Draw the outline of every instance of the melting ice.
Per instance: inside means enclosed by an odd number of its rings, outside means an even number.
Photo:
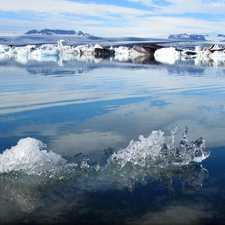
[[[58,171],[64,168],[74,168],[78,167],[81,169],[88,169],[99,168],[95,170],[107,170],[111,164],[117,165],[119,168],[123,168],[128,163],[135,166],[144,167],[149,165],[149,164],[165,168],[172,166],[178,166],[187,165],[193,162],[200,162],[209,156],[210,152],[205,147],[205,141],[202,137],[188,144],[188,128],[186,127],[179,145],[177,148],[174,145],[175,134],[177,130],[177,126],[174,126],[169,137],[165,137],[163,131],[152,131],[150,135],[146,138],[142,135],[139,136],[139,141],[131,141],[129,145],[125,148],[113,153],[107,161],[107,164],[101,167],[98,165],[89,166],[86,159],[83,160],[80,166],[74,163],[69,163],[61,156],[51,151],[46,151],[47,145],[38,140],[29,137],[19,140],[16,146],[14,146],[10,149],[6,149],[0,156],[0,173],[6,173],[12,171],[20,171],[28,174],[35,174],[39,175],[51,171]]]
[[[144,138],[141,134],[139,137],[139,141],[134,142],[133,139],[130,143],[125,149],[122,149],[115,153],[109,158],[108,163],[113,163],[120,164],[121,168],[125,166],[126,163],[131,163],[142,167],[146,165],[150,159],[151,163],[161,162],[161,167],[165,167],[173,165],[186,165],[192,162],[200,162],[209,156],[210,152],[205,148],[205,141],[202,137],[188,144],[188,128],[186,128],[182,136],[182,139],[178,148],[174,146],[174,136],[177,130],[177,125],[171,130],[171,134],[168,138],[168,140],[166,143],[166,139],[164,136],[164,132],[160,131],[152,131],[148,138]]]
[[[179,146],[175,147],[175,136],[178,126],[174,126],[171,130],[171,134],[165,137],[163,131],[152,131],[150,135],[145,138],[141,134],[138,141],[131,141],[127,147],[111,154],[106,163],[102,165],[88,165],[88,158],[83,158],[80,164],[66,160],[62,156],[47,150],[47,146],[39,140],[30,137],[21,139],[18,141],[17,145],[5,150],[0,156],[0,176],[2,180],[0,194],[11,199],[13,195],[16,201],[26,210],[31,210],[36,203],[31,208],[29,202],[25,199],[39,196],[41,190],[48,189],[68,181],[75,180],[85,180],[85,182],[75,182],[79,189],[90,191],[98,189],[101,190],[102,186],[108,185],[107,188],[112,188],[112,184],[116,184],[117,188],[121,189],[126,188],[132,191],[138,181],[144,185],[147,183],[146,179],[166,181],[168,190],[170,194],[175,194],[172,185],[173,176],[178,176],[183,188],[187,183],[197,189],[201,187],[204,179],[208,177],[208,171],[202,166],[200,162],[209,156],[210,152],[205,147],[205,141],[202,137],[188,144],[188,128],[186,128],[182,136]],[[33,197],[30,193],[27,197],[27,191],[32,193],[35,189],[37,193]],[[23,188],[18,191],[18,185]],[[36,202],[35,198],[31,200]],[[9,191],[13,188],[13,192]],[[17,193],[22,190],[22,193]],[[21,200],[21,194],[23,195]]]
[[[39,174],[45,171],[53,170],[63,166],[66,164],[66,160],[59,155],[50,151],[49,153],[46,149],[47,145],[36,139],[28,137],[29,138],[20,139],[17,144],[10,149],[6,149],[0,156],[0,173],[6,173],[12,171],[19,171],[29,174],[27,175],[34,174]]]

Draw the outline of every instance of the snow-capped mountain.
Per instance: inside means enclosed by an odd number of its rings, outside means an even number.
[[[218,38],[219,37],[225,38],[225,35],[223,34],[218,34]]]
[[[223,34],[217,34],[213,33],[205,34],[189,34],[191,35],[184,33],[182,34],[169,35],[168,39],[173,40],[191,41],[225,41],[225,35]]]
[[[39,35],[73,35],[84,36],[88,36],[90,35],[81,31],[75,32],[77,31],[72,30],[68,30],[54,29],[47,29],[39,30],[39,31],[35,29],[31,30],[30,30],[25,33],[25,34],[32,35],[38,34]]]
[[[169,35],[168,39],[172,39],[175,40],[173,39],[185,40],[200,41],[206,41],[205,36],[206,35],[202,35],[194,34],[189,35],[185,33],[182,34],[170,35]]]

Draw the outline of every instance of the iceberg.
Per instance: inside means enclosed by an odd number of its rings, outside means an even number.
[[[155,51],[154,56],[155,60],[162,63],[174,64],[176,61],[180,59],[180,52],[175,49],[177,48],[172,47],[168,47],[170,48],[162,48]]]
[[[19,62],[24,63],[28,62],[29,60],[48,61],[54,61],[62,65],[60,62],[67,59],[69,54],[75,56],[69,58],[75,60],[80,60],[84,56],[89,58],[93,58],[90,60],[93,61],[100,62],[97,59],[109,58],[116,61],[131,61],[134,63],[146,63],[146,61],[150,61],[153,59],[157,62],[171,64],[177,63],[175,62],[182,59],[193,59],[200,58],[204,57],[212,60],[216,60],[220,59],[220,61],[225,58],[225,47],[221,47],[215,44],[209,47],[196,46],[194,50],[186,49],[178,49],[174,47],[165,47],[160,45],[154,44],[147,44],[135,45],[131,48],[123,45],[116,47],[112,46],[108,48],[103,46],[99,44],[86,44],[74,46],[75,45],[68,45],[65,40],[60,40],[55,44],[43,44],[39,46],[34,45],[18,46],[12,46],[0,45],[0,59],[3,60],[7,58],[14,59]],[[51,57],[55,59],[46,59]]]

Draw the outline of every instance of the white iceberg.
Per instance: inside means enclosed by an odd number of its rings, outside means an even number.
[[[162,48],[155,51],[154,56],[155,60],[162,63],[173,64],[178,60],[180,59],[180,52],[175,49],[176,48],[170,47],[168,48]]]

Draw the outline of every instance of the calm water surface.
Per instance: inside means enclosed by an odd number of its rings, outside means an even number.
[[[84,169],[67,179],[43,179],[39,176],[16,174],[2,174],[0,178],[0,224],[25,223],[42,224],[60,224],[64,223],[85,224],[225,224],[225,211],[224,207],[225,193],[225,67],[220,65],[216,67],[205,64],[198,63],[194,60],[176,62],[172,64],[162,64],[152,61],[144,64],[129,62],[122,62],[110,60],[64,61],[57,62],[51,61],[34,61],[24,62],[4,59],[0,61],[0,152],[15,146],[21,138],[31,137],[40,140],[48,145],[48,149],[66,159],[80,163],[83,158],[89,158],[88,165],[104,165],[112,152],[126,147],[132,139],[137,141],[140,134],[146,137],[154,130],[162,130],[166,137],[175,123],[179,126],[174,142],[179,144],[186,125],[189,129],[189,140],[193,141],[200,137],[205,137],[206,147],[212,154],[200,164],[196,163],[189,166],[149,173],[139,168],[130,168],[126,170],[113,170],[108,174],[92,173]],[[146,173],[144,181],[136,178]]]

